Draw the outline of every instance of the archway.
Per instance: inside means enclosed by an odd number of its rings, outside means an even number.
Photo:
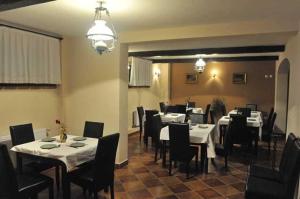
[[[276,104],[277,119],[276,123],[279,129],[286,133],[287,127],[288,106],[289,87],[290,63],[288,59],[284,59],[280,64],[277,73],[277,85]]]

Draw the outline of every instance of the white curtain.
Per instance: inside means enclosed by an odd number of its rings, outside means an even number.
[[[29,32],[19,30],[2,26],[0,29],[0,83],[21,83],[44,84],[61,84],[60,52],[60,41],[57,39]]]
[[[134,57],[132,57],[131,70],[129,86],[151,86],[152,80],[152,62],[148,60],[143,59]]]

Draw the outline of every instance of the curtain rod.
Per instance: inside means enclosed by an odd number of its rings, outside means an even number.
[[[13,24],[8,22],[2,21],[0,19],[0,26],[2,26],[6,27],[20,30],[33,33],[41,35],[50,37],[61,40],[64,38],[60,36],[58,35],[53,34],[55,33],[50,33],[46,32],[31,28],[26,27],[21,25]]]

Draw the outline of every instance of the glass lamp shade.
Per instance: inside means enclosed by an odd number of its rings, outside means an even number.
[[[95,25],[88,30],[87,34],[87,38],[92,40],[99,41],[104,41],[116,39],[115,38],[113,31],[106,25],[106,21],[102,20],[95,20]]]
[[[204,71],[206,63],[205,62],[202,58],[199,58],[195,64],[195,69],[197,72],[201,72],[202,73]]]

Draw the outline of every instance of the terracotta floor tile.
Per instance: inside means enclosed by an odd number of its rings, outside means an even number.
[[[163,177],[159,178],[161,182],[162,182],[167,185],[176,184],[182,183],[181,182],[177,177],[173,176],[166,176],[168,177]]]
[[[138,190],[146,188],[145,187],[145,186],[142,182],[138,181],[128,181],[130,182],[123,183],[123,186],[126,191],[129,192]]]
[[[130,169],[132,170],[134,174],[144,173],[148,173],[150,171],[145,167],[136,167],[138,168],[134,168]]]
[[[187,182],[184,184],[190,188],[190,189],[194,191],[207,189],[208,187],[208,186],[199,180],[195,181]]]
[[[220,186],[225,185],[225,184],[216,178],[213,178],[209,179],[203,180],[204,183],[212,187]]]
[[[184,184],[180,183],[181,184],[174,184],[168,185],[171,190],[175,193],[179,193],[189,191],[191,190],[186,186]]]
[[[169,176],[169,175],[168,171],[164,170],[159,170],[161,171],[154,171],[153,173],[158,177],[164,177]]]
[[[179,198],[174,195],[169,195],[167,196],[158,197],[155,199],[177,199]]]
[[[240,193],[240,191],[230,185],[227,185],[223,186],[215,187],[214,190],[215,190],[219,193],[224,196],[228,196],[233,195]]]
[[[243,182],[239,183],[231,184],[231,186],[232,186],[241,192],[244,192],[245,191],[245,187],[246,187],[245,183],[241,183]]]
[[[228,199],[244,199],[245,198],[244,193],[240,193],[238,194],[229,196]]]
[[[149,192],[155,197],[159,197],[166,196],[172,194],[171,190],[166,186],[164,185],[160,185],[162,186],[157,186],[149,188],[148,189]]]
[[[192,191],[187,191],[189,192],[184,192],[176,194],[177,197],[181,199],[202,199],[204,198],[197,193]]]
[[[130,198],[135,199],[144,199],[153,198],[153,197],[150,192],[146,189],[140,189],[142,190],[132,191],[134,192],[129,192]]]
[[[239,179],[231,175],[227,175],[229,176],[224,176],[219,178],[219,180],[226,184],[231,184],[236,183],[240,181]]]
[[[220,197],[221,195],[212,189],[204,189],[206,190],[197,191],[197,193],[203,197],[203,198],[208,199]]]
[[[146,187],[151,187],[160,186],[163,184],[157,179],[146,179],[148,180],[143,180],[143,184],[144,183]]]

